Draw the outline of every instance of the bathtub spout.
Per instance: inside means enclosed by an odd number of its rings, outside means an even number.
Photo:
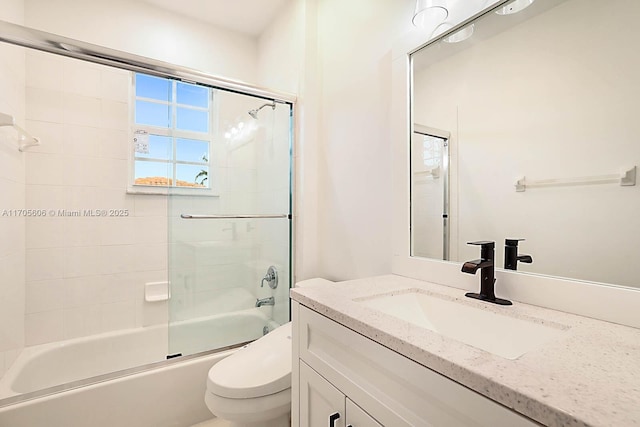
[[[275,301],[274,297],[270,297],[266,298],[258,299],[256,301],[255,307],[260,307],[264,305],[274,306],[275,305]]]

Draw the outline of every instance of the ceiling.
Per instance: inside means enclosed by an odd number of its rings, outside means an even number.
[[[280,10],[289,0],[142,0],[142,1],[167,10],[223,28],[251,36],[256,36],[260,35]]]

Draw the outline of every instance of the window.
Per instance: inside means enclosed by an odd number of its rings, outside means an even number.
[[[134,105],[133,136],[134,140],[133,159],[133,186],[141,186],[183,187],[202,190],[211,188],[210,172],[212,130],[211,109],[213,92],[209,88],[188,83],[136,73],[134,77]]]

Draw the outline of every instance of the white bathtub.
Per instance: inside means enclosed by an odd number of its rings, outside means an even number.
[[[55,426],[73,427],[96,426],[167,427],[171,426],[182,427],[191,425],[211,417],[203,402],[207,370],[215,363],[233,352],[232,350],[168,364],[157,364],[150,370],[134,373],[136,367],[165,360],[168,350],[167,325],[121,331],[31,347],[24,350],[0,381],[0,398],[34,392],[63,384],[73,388],[0,408],[0,426],[22,427]],[[259,338],[265,325],[271,329],[277,326],[258,307],[220,315],[180,322],[171,326],[171,348],[182,348],[185,353],[222,347]],[[84,380],[92,377],[97,382],[86,386]],[[111,374],[118,371],[123,375],[116,378]]]

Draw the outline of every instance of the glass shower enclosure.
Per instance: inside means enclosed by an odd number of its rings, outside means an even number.
[[[190,188],[187,195],[181,186],[171,187],[168,204],[169,236],[169,357],[223,348],[259,338],[289,320],[289,291],[291,280],[291,130],[292,105],[212,88],[209,101],[216,113],[211,119],[212,140],[208,150],[203,143],[193,159],[203,158],[209,161],[208,169],[200,165],[193,168],[184,178],[199,176],[200,188]],[[192,194],[198,190],[206,194]]]
[[[27,215],[0,215],[0,227],[5,241],[0,259],[0,314],[0,408],[33,399],[154,369],[158,370],[173,363],[215,353],[259,338],[290,319],[288,292],[292,281],[292,180],[294,97],[208,75],[200,72],[0,21],[0,52],[16,61],[22,77],[0,88],[0,108],[7,125],[0,127],[0,163],[13,166],[0,171],[3,210]],[[40,145],[24,144],[18,131],[38,136]],[[81,85],[64,76],[88,76]],[[0,64],[0,74],[14,72],[6,63]]]
[[[218,87],[139,73],[134,75],[133,134],[133,191],[153,197],[155,193],[167,193],[168,281],[148,284],[149,299],[168,300],[168,358],[219,349],[257,339],[288,320],[291,260],[291,132],[292,104],[222,89]]]

